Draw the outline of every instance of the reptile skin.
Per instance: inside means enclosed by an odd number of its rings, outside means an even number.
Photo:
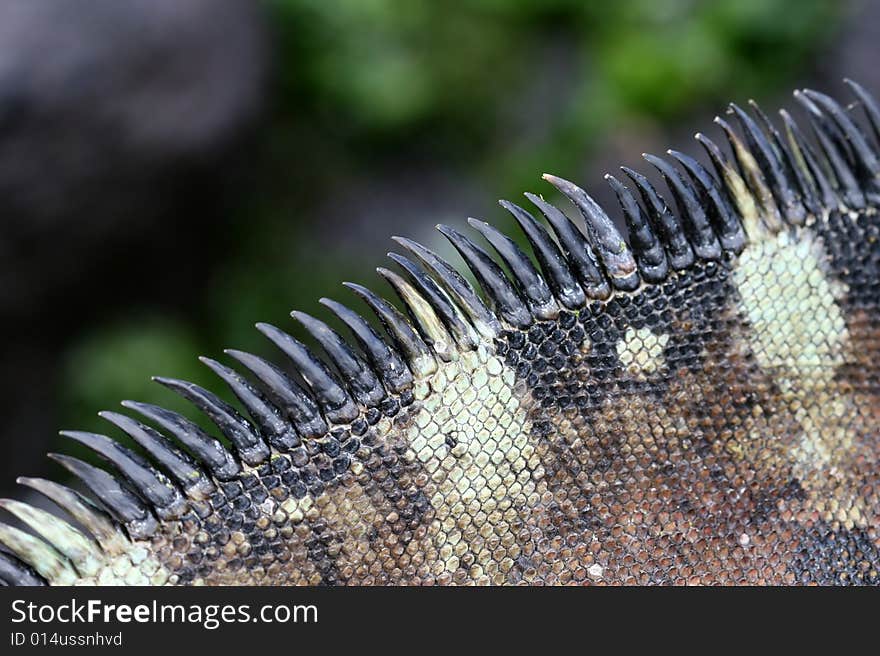
[[[480,285],[481,295],[450,265],[414,241],[395,238],[407,256],[392,254],[398,270],[378,269],[403,302],[405,315],[361,285],[347,285],[378,316],[381,332],[341,303],[322,301],[354,335],[351,343],[313,316],[292,313],[324,355],[267,323],[257,327],[280,351],[275,363],[241,351],[226,351],[228,364],[202,359],[235,394],[237,409],[191,382],[157,378],[213,421],[214,436],[179,414],[151,405],[124,401],[125,412],[100,414],[139,445],[138,453],[101,434],[64,432],[103,456],[106,470],[62,454],[52,456],[83,481],[85,494],[40,478],[19,480],[53,500],[69,519],[9,499],[0,504],[30,530],[0,524],[0,578],[11,584],[876,584],[880,579],[880,323],[880,159],[880,111],[863,87],[848,81],[855,100],[847,109],[820,92],[796,92],[811,138],[783,110],[779,129],[755,106],[748,112],[731,104],[728,120],[717,119],[731,154],[698,133],[708,164],[671,150],[667,159],[646,155],[669,191],[624,167],[627,183],[605,176],[619,197],[628,238],[583,190],[555,176],[543,176],[573,204],[569,216],[537,195],[526,195],[534,213],[504,201],[530,243],[531,256],[489,225],[471,220],[498,258],[455,230],[440,226]]]

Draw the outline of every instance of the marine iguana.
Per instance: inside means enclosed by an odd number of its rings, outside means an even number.
[[[703,134],[696,134],[712,165],[675,150],[666,158],[643,155],[665,181],[672,205],[649,179],[632,169],[606,179],[620,200],[628,240],[600,206],[577,185],[549,174],[543,177],[572,202],[584,227],[538,195],[525,194],[533,210],[502,200],[531,245],[531,256],[493,226],[470,219],[497,257],[454,228],[438,226],[478,281],[482,295],[451,265],[414,240],[393,238],[406,254],[389,254],[400,270],[378,269],[403,302],[407,316],[364,286],[345,283],[379,318],[384,334],[347,306],[326,298],[321,301],[353,334],[351,343],[317,317],[291,313],[324,352],[322,358],[283,330],[262,322],[256,327],[278,348],[285,365],[232,349],[227,363],[201,358],[239,400],[243,413],[196,384],[169,378],[154,379],[191,402],[217,427],[213,436],[180,414],[146,403],[123,401],[126,412],[99,413],[142,448],[137,452],[104,435],[72,431],[62,433],[101,454],[109,470],[66,455],[50,455],[85,483],[90,496],[38,477],[18,480],[57,503],[69,520],[11,499],[0,504],[34,532],[0,525],[0,578],[8,584],[785,584],[860,584],[880,582],[880,220],[880,108],[862,86],[848,80],[857,102],[847,109],[822,92],[798,91],[813,139],[783,110],[781,132],[753,102],[751,113],[731,104],[728,119],[717,118],[733,157]]]

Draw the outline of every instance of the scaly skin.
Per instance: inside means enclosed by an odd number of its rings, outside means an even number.
[[[786,113],[782,135],[761,115],[730,108],[743,136],[719,119],[734,154],[731,160],[701,134],[714,174],[680,152],[666,160],[645,156],[667,181],[676,209],[666,204],[652,182],[625,168],[631,187],[609,176],[628,224],[628,241],[583,190],[560,178],[545,176],[580,211],[586,231],[540,197],[528,195],[557,238],[522,208],[502,202],[523,228],[540,267],[489,225],[473,221],[510,273],[462,234],[440,226],[481,284],[488,307],[453,268],[413,241],[396,239],[414,260],[392,254],[403,274],[380,268],[407,308],[409,319],[363,287],[349,285],[379,316],[388,335],[381,337],[349,308],[324,301],[354,333],[356,349],[312,316],[293,314],[327,353],[323,362],[285,332],[264,324],[257,325],[301,374],[295,381],[264,360],[235,350],[227,353],[251,378],[212,360],[203,359],[231,388],[248,418],[210,393],[182,380],[158,379],[210,417],[229,448],[182,417],[152,406],[125,402],[145,423],[116,412],[102,415],[144,447],[139,455],[100,435],[65,433],[97,451],[113,466],[113,475],[69,457],[55,456],[90,487],[98,506],[66,488],[40,479],[21,479],[57,502],[81,528],[11,500],[2,504],[41,537],[2,524],[0,540],[13,555],[0,557],[0,578],[15,584],[519,584],[609,583],[860,584],[880,581],[880,368],[880,222],[878,218],[878,110],[861,86],[850,83],[858,102],[851,111],[815,91],[798,93],[818,137],[810,146]]]

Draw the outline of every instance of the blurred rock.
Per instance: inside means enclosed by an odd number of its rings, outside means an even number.
[[[4,454],[3,488],[11,484],[11,474],[29,472],[57,427],[53,384],[62,346],[94,315],[133,301],[166,295],[183,303],[201,277],[193,274],[211,257],[205,226],[213,223],[212,205],[239,157],[237,149],[262,106],[268,55],[261,3],[251,0],[55,0],[4,0],[0,5],[0,356],[6,383],[0,387],[0,448]]]
[[[51,2],[8,0],[0,4],[0,316],[14,314],[21,304],[38,308],[43,294],[94,266],[92,248],[99,242],[105,249],[139,231],[169,210],[168,192],[185,186],[179,175],[200,173],[231,145],[260,105],[266,57],[259,3],[249,0],[61,0]]]
[[[876,64],[880,39],[880,4],[871,0],[851,0],[845,7],[843,24],[841,30],[844,38],[835,43],[828,56],[820,60],[820,70],[827,78],[832,90],[845,93],[848,98],[850,93],[843,87],[840,77],[846,76],[855,80],[875,94],[880,93],[880,68]]]

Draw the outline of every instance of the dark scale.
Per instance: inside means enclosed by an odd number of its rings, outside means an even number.
[[[369,408],[364,417],[369,425],[372,426],[378,423],[381,418],[382,414],[378,409],[374,408]]]
[[[378,493],[408,517],[410,525],[414,526],[421,523],[428,509],[420,500],[418,504],[413,499],[420,499],[419,492],[410,482],[403,488],[403,480],[413,481],[420,472],[420,466],[406,461],[401,457],[406,445],[402,443],[393,445],[377,444],[363,448],[355,453],[354,457],[360,461],[369,475],[367,484],[368,488],[375,487]],[[334,467],[349,466],[350,458],[346,452],[334,462]],[[371,441],[364,439],[363,444]]]
[[[801,536],[799,549],[793,561],[792,568],[798,581],[823,585],[880,585],[880,550],[876,543],[876,538],[863,529],[857,528],[849,530],[831,527],[827,522],[819,521]]]
[[[259,483],[259,477],[255,474],[251,473],[247,473],[241,477],[241,482],[244,488],[249,490],[260,484]]]
[[[292,451],[291,455],[292,463],[296,468],[301,468],[305,466],[308,462],[308,454],[305,447],[298,447]]]
[[[192,583],[196,576],[196,571],[192,566],[188,566],[183,568],[177,572],[177,584],[184,585]]]
[[[338,581],[340,574],[329,551],[336,539],[330,530],[319,521],[311,526],[312,535],[305,544],[311,562],[314,563],[322,578],[321,583],[325,585],[332,585]]]
[[[288,497],[299,499],[309,496],[315,498],[334,488],[351,467],[353,461],[358,458],[373,474],[370,479],[385,481],[379,487],[380,493],[397,508],[402,519],[398,538],[404,546],[412,536],[411,530],[420,525],[430,505],[425,494],[415,487],[401,489],[399,481],[411,467],[400,458],[405,445],[385,445],[378,442],[369,427],[385,416],[399,418],[401,406],[412,405],[412,398],[399,401],[388,398],[379,409],[371,409],[349,427],[334,427],[326,438],[306,441],[287,453],[277,454],[254,470],[245,472],[235,480],[220,483],[210,498],[201,517],[192,513],[191,526],[204,528],[207,543],[185,551],[184,566],[178,573],[180,582],[189,583],[210,570],[210,564],[221,557],[233,531],[238,531],[245,535],[248,556],[244,560],[232,557],[225,566],[230,572],[242,568],[258,570],[262,558],[269,565],[274,559],[273,555],[289,549],[279,534],[292,535],[293,526],[286,514],[270,519],[263,517],[261,507],[270,498],[279,503]],[[310,535],[305,544],[309,559],[319,571],[323,585],[339,583],[340,575],[330,554],[341,540],[323,520],[303,522]]]
[[[222,491],[227,500],[239,498],[243,491],[243,487],[240,481],[235,481],[221,484]]]
[[[836,277],[848,287],[849,292],[843,302],[847,310],[846,316],[851,316],[854,310],[866,311],[876,321],[880,316],[880,305],[875,301],[880,295],[880,254],[878,254],[877,241],[880,237],[876,217],[862,213],[854,220],[849,215],[835,211],[829,214],[827,222],[817,221],[813,228],[821,238],[824,249],[828,255],[830,268]]]
[[[608,397],[609,385],[623,394],[661,394],[665,391],[664,379],[679,366],[699,369],[706,339],[720,339],[713,327],[717,317],[735,296],[728,279],[728,264],[698,262],[687,271],[674,274],[670,281],[661,286],[649,286],[632,296],[620,294],[605,302],[595,302],[578,314],[564,313],[560,322],[540,322],[525,332],[507,330],[496,342],[508,366],[514,368],[517,378],[525,381],[532,394],[545,407],[556,405],[563,409],[575,405],[584,409]],[[668,335],[664,355],[667,368],[646,380],[635,380],[621,365],[617,348],[629,329],[647,328],[657,335]],[[578,372],[581,384],[573,384],[567,372]]]

